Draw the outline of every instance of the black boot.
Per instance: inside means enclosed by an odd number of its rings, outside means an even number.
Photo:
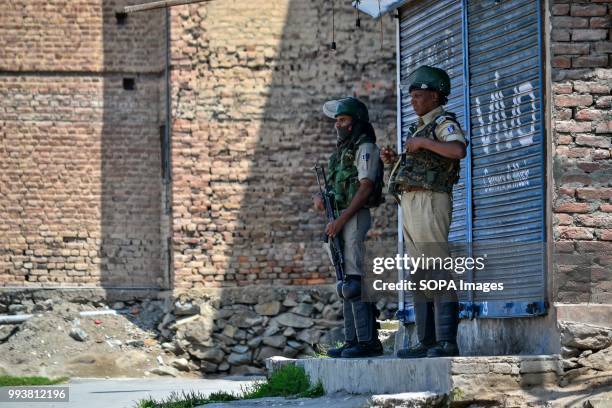
[[[427,350],[435,345],[434,305],[433,302],[427,301],[425,297],[419,293],[419,298],[415,297],[414,307],[415,315],[415,320],[418,343],[414,346],[404,349],[397,350],[397,358],[420,358],[427,357]]]
[[[345,340],[344,344],[339,347],[334,348],[327,350],[327,355],[332,358],[337,358],[341,357],[342,352],[346,349],[355,346],[357,343],[357,339],[351,302],[343,299],[343,312],[344,318]]]
[[[447,357],[458,356],[459,352],[456,340],[458,327],[458,303],[455,301],[437,301],[435,307],[435,314],[436,334],[437,344],[427,352],[427,357]]]
[[[407,358],[405,359],[414,358],[422,358],[428,356],[428,351],[434,344],[424,344],[420,342],[413,346],[408,348],[397,350],[397,358]]]
[[[445,341],[439,341],[434,347],[430,348],[427,352],[427,357],[448,357],[459,356],[459,351],[456,343]]]
[[[342,351],[341,358],[361,358],[381,356],[383,353],[383,347],[381,343],[377,338],[373,340],[368,342],[360,342],[356,345],[352,347],[346,349]]]
[[[330,349],[327,352],[327,356],[333,358],[340,358],[344,350],[351,348],[357,345],[357,342],[345,342],[344,344],[339,347]]]

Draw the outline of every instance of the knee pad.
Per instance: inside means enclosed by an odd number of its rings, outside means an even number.
[[[343,298],[350,301],[359,300],[361,297],[361,277],[347,277],[345,281],[342,286],[342,292]]]

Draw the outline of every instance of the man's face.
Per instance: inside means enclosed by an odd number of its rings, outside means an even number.
[[[350,133],[352,126],[352,117],[348,115],[341,115],[343,114],[336,116],[335,128],[346,128]]]
[[[439,96],[436,91],[428,90],[422,90],[419,89],[410,91],[412,105],[415,111],[418,116],[422,116],[426,114],[434,109],[439,106]]]

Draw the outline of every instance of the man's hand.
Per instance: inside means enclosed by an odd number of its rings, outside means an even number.
[[[427,144],[431,140],[424,137],[412,137],[407,140],[406,145],[406,150],[411,153],[417,152],[418,151],[424,148],[427,148]]]
[[[396,152],[390,147],[385,147],[381,149],[380,153],[380,157],[384,164],[386,165],[391,164],[397,161],[398,156]]]
[[[329,236],[333,238],[334,237],[341,232],[342,229],[344,225],[344,222],[342,217],[341,217],[327,224],[326,228],[325,233]]]
[[[321,212],[325,211],[324,203],[322,197],[319,195],[321,194],[317,194],[313,196],[313,200],[314,206],[316,210]]]

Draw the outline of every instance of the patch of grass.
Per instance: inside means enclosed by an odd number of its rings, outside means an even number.
[[[35,386],[54,385],[58,384],[63,383],[70,379],[67,377],[62,377],[54,379],[50,379],[46,377],[41,377],[37,376],[27,377],[5,376],[0,376],[0,386]]]
[[[220,392],[212,393],[207,397],[198,392],[191,391],[189,392],[173,393],[168,397],[158,401],[151,399],[140,400],[137,404],[135,408],[193,408],[197,406],[211,403],[232,401],[244,399],[251,399],[269,397],[294,397],[315,398],[325,395],[323,385],[319,382],[312,387],[308,377],[303,368],[292,365],[285,365],[276,371],[265,381],[257,382],[252,386],[242,389],[241,393],[237,395],[225,392]]]
[[[307,391],[310,387],[309,379],[302,367],[298,367],[294,365],[285,365],[273,373],[267,381],[256,383],[243,395],[243,399],[252,399],[266,397],[285,397],[299,395]]]
[[[458,387],[454,387],[456,388],[453,388],[450,394],[450,400],[452,401],[461,400],[463,399],[465,395],[462,389]]]
[[[150,398],[148,399],[141,400],[137,403],[136,408],[193,408],[197,406],[212,403],[233,401],[239,399],[239,397],[233,394],[225,392],[218,392],[212,393],[208,396],[199,392],[194,391],[182,392],[180,393],[174,392],[166,398],[157,401]]]
[[[323,386],[321,382],[319,380],[316,385],[310,388],[301,394],[300,393],[300,397],[309,398],[316,398],[321,397],[325,395],[325,391]]]

